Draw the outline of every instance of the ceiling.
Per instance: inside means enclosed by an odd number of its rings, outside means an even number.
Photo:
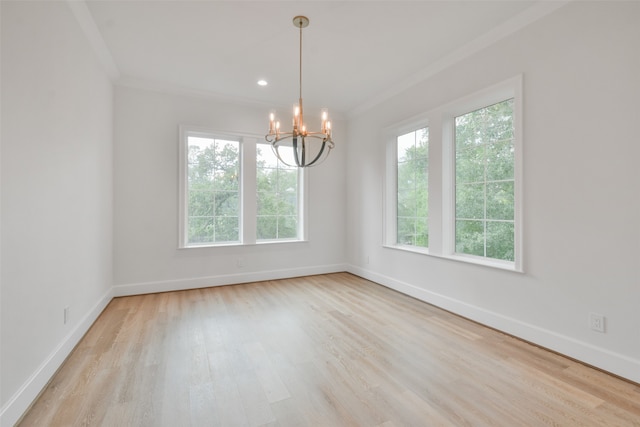
[[[88,0],[85,20],[93,27],[94,33],[116,70],[116,80],[123,84],[194,92],[272,107],[292,106],[298,97],[298,64],[299,34],[291,19],[297,15],[309,16],[310,24],[303,32],[303,97],[307,108],[329,107],[333,115],[350,114],[406,87],[411,82],[477,48],[496,40],[540,15],[540,5],[550,2],[516,0],[484,1],[258,1],[104,1]],[[270,83],[265,88],[257,85],[259,78]]]

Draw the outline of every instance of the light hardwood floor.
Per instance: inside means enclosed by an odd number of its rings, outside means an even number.
[[[21,426],[382,426],[640,426],[640,387],[505,335],[357,277],[344,273],[283,280],[113,299],[23,419]]]

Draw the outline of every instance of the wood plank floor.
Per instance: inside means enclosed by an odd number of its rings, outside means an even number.
[[[314,426],[640,426],[640,387],[528,344],[357,277],[344,273],[301,278],[113,299],[23,419],[20,426]]]

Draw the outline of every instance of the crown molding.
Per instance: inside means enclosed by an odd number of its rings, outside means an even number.
[[[114,60],[112,55],[105,42],[84,0],[67,0],[67,4],[74,15],[86,38],[93,50],[106,73],[114,83],[120,76],[120,72]]]
[[[420,83],[493,44],[520,30],[571,2],[576,0],[559,0],[557,1],[540,1],[519,14],[499,25],[467,44],[453,51],[444,57],[410,76],[375,96],[368,101],[353,109],[348,114],[348,118],[353,118]]]

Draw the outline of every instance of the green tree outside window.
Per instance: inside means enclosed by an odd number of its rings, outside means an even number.
[[[257,240],[298,239],[298,220],[299,216],[298,195],[298,168],[284,165],[275,155],[269,145],[263,144],[258,144],[256,149],[257,211]],[[285,150],[280,149],[283,155]]]
[[[422,128],[397,137],[397,243],[403,245],[427,247],[429,238],[427,221],[428,215],[428,141],[429,135],[428,128]]]
[[[188,150],[187,156],[188,178],[187,184],[188,200],[187,227],[188,233],[186,241],[190,244],[233,242],[239,242],[240,197],[239,164],[239,142],[210,138],[189,136],[187,140]]]
[[[455,252],[509,261],[514,261],[514,182],[514,145],[513,98],[460,116],[455,118],[455,160],[456,176],[455,199],[456,203],[455,240]]]

